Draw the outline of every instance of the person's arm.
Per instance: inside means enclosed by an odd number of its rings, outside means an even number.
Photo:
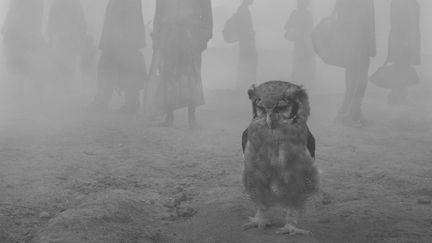
[[[373,0],[369,0],[367,8],[368,7],[367,12],[368,10],[367,27],[367,33],[368,39],[369,53],[368,53],[370,57],[375,57],[376,55],[376,37],[375,18],[375,11],[374,4]]]
[[[202,48],[201,52],[207,48],[207,42],[212,38],[213,34],[213,16],[212,11],[211,0],[199,0],[200,2],[201,9],[200,24],[200,28],[199,38],[201,39],[202,43]]]
[[[88,31],[88,27],[86,18],[85,14],[84,9],[80,1],[78,1],[77,5],[79,17],[80,22],[80,27],[83,32],[83,33],[81,34],[86,35]]]
[[[162,19],[163,15],[162,12],[163,0],[158,0],[156,1],[156,5],[155,12],[153,22],[153,29],[151,34],[152,40],[153,50],[155,51],[160,43],[160,34],[162,26]]]

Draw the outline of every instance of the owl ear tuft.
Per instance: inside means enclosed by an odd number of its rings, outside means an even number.
[[[291,99],[300,103],[303,103],[308,100],[308,96],[306,90],[301,86],[292,86],[285,91],[285,97]]]
[[[299,107],[299,110],[298,110],[296,115],[299,116],[306,118],[306,120],[309,115],[310,111],[308,96],[308,95],[306,91],[302,86],[296,86],[298,85],[290,87],[286,90],[285,95],[286,98],[291,100],[297,103]]]
[[[256,87],[254,83],[249,89],[248,92],[249,99],[252,99],[250,100],[255,101],[258,97],[256,95]]]

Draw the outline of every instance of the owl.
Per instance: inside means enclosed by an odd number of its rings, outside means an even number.
[[[287,234],[306,234],[310,232],[296,227],[299,213],[303,210],[308,197],[318,190],[318,171],[314,165],[315,147],[315,140],[306,123],[310,112],[308,96],[305,90],[300,86],[285,81],[270,81],[257,86],[253,86],[247,91],[252,104],[253,118],[249,126],[242,136],[242,142],[244,158],[243,183],[246,191],[257,207],[256,217],[250,217],[249,222],[242,226],[246,229],[257,227],[261,229],[270,224],[270,220],[264,215],[270,207],[280,207],[286,210],[286,224],[276,233]]]

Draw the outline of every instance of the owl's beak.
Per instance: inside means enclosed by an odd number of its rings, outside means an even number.
[[[266,118],[266,122],[269,128],[272,129],[274,128],[274,118],[272,114],[270,113],[271,114],[267,114]]]

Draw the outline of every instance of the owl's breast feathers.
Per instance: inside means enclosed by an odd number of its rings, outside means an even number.
[[[301,207],[304,203],[309,195],[318,189],[318,174],[316,169],[313,164],[314,160],[307,148],[307,142],[308,130],[306,124],[299,123],[274,129],[270,129],[258,123],[252,122],[248,129],[248,141],[245,150],[245,167],[243,177],[243,183],[252,200],[268,206],[277,205],[284,206]]]

